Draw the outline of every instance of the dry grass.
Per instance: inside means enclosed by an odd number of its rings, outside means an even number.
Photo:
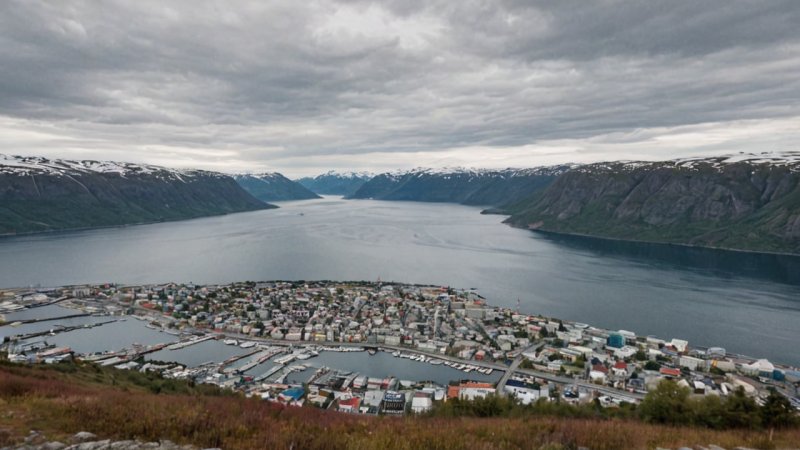
[[[234,449],[292,448],[297,449],[443,449],[575,448],[581,445],[596,450],[636,449],[715,444],[728,448],[743,446],[755,448],[790,448],[800,446],[800,429],[777,431],[772,444],[766,441],[766,432],[741,430],[722,432],[696,428],[681,428],[651,425],[636,421],[608,420],[590,420],[538,417],[506,419],[362,417],[303,408],[288,408],[254,399],[200,395],[157,395],[136,386],[114,387],[53,370],[0,366],[0,447],[9,444],[32,429],[42,430],[49,437],[64,437],[79,431],[90,431],[107,438],[152,440],[165,439],[207,447]]]

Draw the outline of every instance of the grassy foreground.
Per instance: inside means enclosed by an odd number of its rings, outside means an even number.
[[[182,444],[229,449],[419,449],[487,449],[540,448],[553,449],[587,447],[594,450],[610,449],[637,449],[715,444],[728,448],[743,446],[754,448],[796,448],[800,442],[800,428],[776,431],[770,443],[767,432],[747,430],[717,431],[700,428],[659,426],[631,420],[572,419],[540,416],[498,419],[464,418],[418,418],[362,417],[307,408],[291,408],[230,394],[214,389],[137,373],[101,368],[91,365],[67,365],[59,367],[26,367],[0,363],[0,448],[17,442],[32,429],[40,430],[51,440],[65,439],[78,431],[90,431],[104,438],[154,440],[169,439]]]

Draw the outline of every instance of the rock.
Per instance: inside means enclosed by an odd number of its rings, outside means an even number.
[[[132,440],[126,440],[124,441],[119,441],[111,443],[110,449],[117,450],[132,450],[140,448],[140,443],[136,441]]]
[[[45,440],[44,435],[42,435],[39,431],[35,430],[31,430],[28,436],[23,440],[27,444],[37,444],[42,442]]]
[[[89,432],[84,431],[80,432],[79,432],[72,436],[72,441],[78,443],[84,442],[91,441],[95,440],[98,437],[94,434]]]
[[[100,450],[110,448],[110,440],[101,440],[103,441],[98,441],[84,442],[73,447],[77,450]],[[72,447],[69,448],[72,449]]]
[[[160,442],[143,442],[135,440],[126,440],[120,441],[102,440],[98,441],[90,440],[74,444],[67,446],[63,443],[55,441],[41,443],[42,436],[36,432],[31,434],[41,441],[38,443],[25,443],[17,446],[0,448],[0,450],[109,450],[142,450],[147,449],[170,450],[196,450],[196,447],[189,445],[179,445],[169,440],[164,440]],[[83,432],[79,438],[88,439],[91,433]],[[221,450],[219,449],[206,449],[209,450]]]

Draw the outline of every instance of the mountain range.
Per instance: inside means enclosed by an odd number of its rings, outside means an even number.
[[[673,243],[744,250],[790,253],[800,253],[800,154],[787,154],[778,156],[740,155],[729,157],[684,159],[664,162],[619,162],[584,165],[564,173],[538,195],[518,202],[505,210],[512,215],[506,223],[535,230],[654,242]]]
[[[319,198],[319,194],[358,199],[446,202],[486,206],[485,212],[509,215],[505,222],[513,226],[545,232],[745,250],[800,254],[800,152],[778,154],[740,155],[655,162],[629,161],[519,169],[416,169],[378,174],[329,172],[318,176],[293,181],[278,173],[228,175],[200,170],[178,170],[141,164],[87,161],[52,160],[38,157],[0,156],[0,234],[8,234],[183,219],[275,207],[265,202]]]
[[[398,200],[436,202],[449,202],[475,205],[496,206],[515,202],[532,195],[548,186],[560,175],[569,170],[570,166],[554,166],[528,169],[509,169],[499,170],[454,168],[434,169],[421,168],[400,172],[390,172],[375,176],[358,189],[350,198],[359,199]]]
[[[178,170],[141,164],[89,161],[52,160],[47,158],[0,155],[0,234],[12,234],[175,220],[270,208],[276,207],[260,201],[243,190],[233,178],[219,173],[199,170]]]
[[[332,195],[351,196],[365,183],[369,181],[374,175],[367,172],[342,172],[330,171],[314,177],[306,177],[295,180],[300,184],[312,191],[318,194],[325,195]]]
[[[299,183],[291,180],[281,174],[276,172],[271,173],[249,174],[237,174],[232,176],[240,186],[256,198],[265,202],[277,201],[300,200],[320,198],[321,197]]]

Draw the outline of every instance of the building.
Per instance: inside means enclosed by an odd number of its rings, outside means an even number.
[[[361,401],[358,397],[354,397],[347,399],[339,400],[338,405],[338,410],[341,412],[355,413],[358,412]]]
[[[512,395],[519,400],[522,404],[527,405],[536,402],[538,399],[543,397],[542,391],[534,386],[519,380],[509,379],[504,387],[504,391]]]
[[[611,333],[608,337],[606,342],[607,346],[614,348],[622,348],[625,344],[625,338],[622,334],[616,333]]]
[[[676,378],[681,376],[681,372],[679,369],[673,368],[661,367],[659,371],[660,374],[665,376],[668,377]]]
[[[617,361],[612,367],[612,374],[618,377],[626,377],[628,374],[628,364],[623,361]]]
[[[280,393],[279,396],[280,399],[286,402],[294,402],[298,401],[303,397],[305,393],[303,387],[293,387],[288,389],[287,389]]]
[[[485,397],[490,394],[495,394],[495,389],[492,383],[475,382],[469,381],[455,386],[448,386],[447,398],[450,399],[455,398],[471,400]]]
[[[774,365],[765,359],[761,359],[749,364],[743,365],[741,371],[745,374],[753,376],[757,376],[767,378],[772,378],[774,373],[775,369]]]
[[[433,406],[433,403],[430,395],[421,392],[417,392],[412,399],[411,407],[411,411],[416,414],[422,414],[427,412],[431,410]]]
[[[693,371],[695,371],[702,367],[705,363],[704,360],[697,358],[691,356],[681,355],[679,359],[679,364],[681,367],[685,367]]]
[[[385,391],[381,405],[381,411],[387,414],[403,414],[405,411],[405,406],[406,400],[404,394],[394,391]]]

